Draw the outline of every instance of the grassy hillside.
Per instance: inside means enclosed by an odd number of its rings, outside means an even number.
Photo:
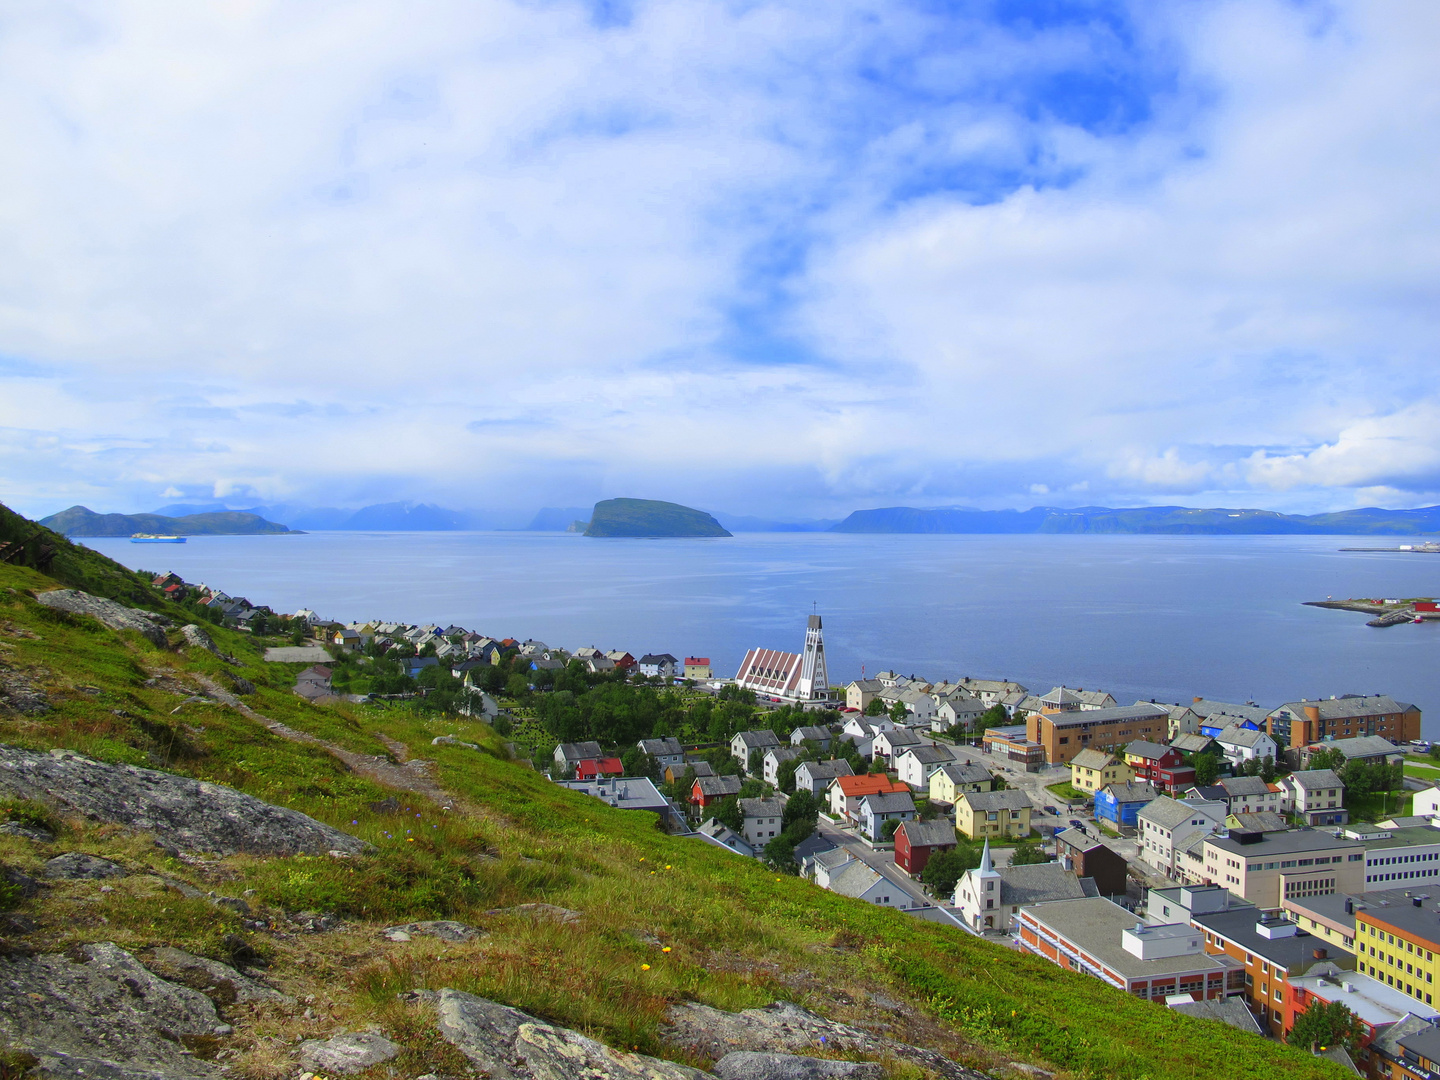
[[[129,536],[138,533],[165,535],[247,535],[285,533],[291,531],[285,526],[271,522],[253,513],[231,511],[211,512],[174,517],[152,514],[98,514],[82,506],[75,506],[41,520],[47,527],[68,536],[108,537]]]
[[[727,537],[732,536],[709,513],[665,501],[618,498],[596,503],[584,535],[595,537],[628,537],[645,538],[668,537]]]
[[[0,714],[0,742],[36,748],[69,747],[99,759],[147,765],[229,785],[312,815],[373,843],[374,855],[344,860],[321,857],[177,859],[117,827],[81,821],[54,822],[63,834],[50,849],[0,834],[0,862],[34,873],[42,857],[70,849],[92,852],[227,896],[243,896],[272,929],[247,930],[236,913],[163,888],[155,876],[62,883],[19,906],[42,925],[22,943],[45,951],[110,940],[139,954],[166,943],[224,960],[251,949],[270,961],[269,976],[299,1002],[255,1009],[206,1054],[225,1049],[236,1076],[273,1080],[294,1074],[288,1050],[299,1035],[375,1024],[410,1049],[396,1063],[399,1076],[464,1073],[451,1051],[396,994],[413,988],[451,986],[499,999],[619,1045],[673,1058],[656,1032],[670,1002],[693,999],[730,1010],[789,999],[834,1018],[928,1045],[982,1068],[1027,1060],[1071,1077],[1162,1080],[1337,1077],[1344,1074],[1328,1062],[1130,997],[1035,959],[905,915],[842,898],[703,844],[662,835],[646,815],[627,813],[557,787],[508,756],[487,726],[461,718],[426,719],[401,707],[311,706],[287,690],[300,665],[265,665],[249,635],[215,629],[217,645],[243,662],[235,669],[205,651],[168,649],[35,604],[30,594],[60,584],[29,568],[0,566],[0,680],[22,677],[46,690],[53,707],[41,715]],[[449,813],[424,798],[394,792],[350,770],[322,748],[281,738],[231,706],[184,700],[201,678],[233,686],[232,672],[257,684],[247,700],[258,713],[361,754],[423,757],[456,803]],[[424,938],[398,945],[376,937],[380,926],[442,916],[484,926],[489,937],[459,946]],[[582,911],[584,920],[567,926],[492,911],[535,900]],[[288,915],[304,911],[332,912],[345,922],[338,932],[300,934]],[[43,806],[0,802],[0,817],[44,818]],[[438,734],[455,734],[483,749],[430,744]],[[92,582],[106,579],[95,566],[78,563]],[[130,595],[134,580],[110,570]]]

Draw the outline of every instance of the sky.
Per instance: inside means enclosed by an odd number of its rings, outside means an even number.
[[[1301,511],[1440,504],[1440,6],[1428,0],[1182,2],[692,1],[151,2],[0,4],[0,501],[37,516],[74,504],[131,513],[178,501],[356,506],[400,500],[519,511],[629,495],[774,518],[827,517],[871,506],[1218,505]]]

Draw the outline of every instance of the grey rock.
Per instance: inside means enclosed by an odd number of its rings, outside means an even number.
[[[14,712],[24,715],[38,715],[48,711],[50,705],[43,688],[30,677],[16,672],[0,669],[0,710]]]
[[[233,897],[212,896],[208,899],[216,906],[226,908],[245,916],[253,914],[250,906],[244,899]]]
[[[242,695],[252,695],[257,691],[254,683],[247,679],[239,676],[233,676],[232,680],[234,687],[236,693]]]
[[[0,825],[0,835],[8,835],[15,836],[41,843],[52,843],[55,839],[55,835],[47,829],[28,825],[18,822],[8,822]]]
[[[253,1002],[294,1003],[292,999],[229,965],[167,946],[155,949],[150,958],[150,965],[173,980],[184,983],[202,992],[222,1005]]]
[[[481,748],[476,744],[461,741],[457,737],[449,735],[439,736],[432,739],[432,745],[457,745],[476,750]]]
[[[187,645],[205,650],[217,656],[221,654],[209,634],[197,624],[187,624],[181,628],[180,632]]]
[[[707,1080],[707,1074],[695,1069],[651,1057],[615,1050],[574,1031],[548,1025],[521,1011],[451,989],[443,989],[437,1007],[439,1032],[492,1080]]]
[[[0,865],[0,881],[18,890],[21,897],[27,899],[39,893],[40,885],[35,880],[17,869]]]
[[[31,933],[39,928],[39,924],[33,919],[19,912],[0,913],[0,935],[9,934],[23,935]]]
[[[490,909],[485,914],[494,916],[511,914],[564,923],[575,923],[583,917],[581,912],[545,903],[527,903],[507,908]]]
[[[485,935],[484,932],[476,928],[459,922],[447,920],[435,920],[403,924],[386,928],[380,932],[391,941],[408,941],[417,936],[429,936],[456,943],[470,941]]]
[[[76,852],[70,852],[50,859],[43,866],[42,873],[46,878],[68,880],[117,878],[127,876],[127,871],[117,863],[97,856]]]
[[[661,1030],[662,1039],[669,1045],[697,1056],[718,1060],[735,1051],[805,1055],[817,1046],[903,1060],[948,1080],[985,1080],[984,1074],[964,1067],[934,1051],[889,1039],[820,1017],[790,1002],[779,1001],[768,1006],[732,1013],[690,1002],[672,1006]]]
[[[736,1051],[728,1054],[715,1063],[711,1071],[723,1080],[843,1080],[883,1080],[885,1069],[877,1063],[824,1059],[796,1055],[745,1051]]]
[[[156,613],[130,607],[77,590],[63,589],[38,594],[36,598],[39,603],[50,608],[93,617],[109,628],[116,630],[134,630],[162,649],[168,644],[163,627],[170,623],[169,619]]]
[[[319,933],[332,931],[338,929],[342,925],[340,920],[333,915],[310,911],[294,913],[287,913],[287,920],[292,927],[306,933]]]
[[[158,978],[124,950],[109,942],[82,946],[67,955],[14,956],[0,960],[0,1042],[38,1057],[47,1076],[125,1080],[188,1080],[220,1076],[216,1067],[182,1052],[181,1040],[189,1036],[209,1036],[220,1021],[210,1000],[194,990]]]
[[[275,806],[224,786],[134,766],[103,764],[62,749],[45,753],[0,745],[0,794],[33,800],[98,820],[117,823],[139,831],[154,833],[160,841],[181,850],[234,854],[275,855],[320,854],[333,849],[355,854],[369,847],[362,841],[289,808]]]
[[[299,1063],[302,1067],[319,1072],[334,1072],[344,1074],[353,1074],[392,1059],[401,1053],[401,1047],[380,1035],[366,1032],[343,1033],[327,1040],[307,1040],[300,1045]]]

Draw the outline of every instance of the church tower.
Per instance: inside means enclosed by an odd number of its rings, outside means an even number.
[[[802,659],[800,678],[797,688],[797,695],[801,701],[827,700],[830,694],[824,648],[821,617],[817,614],[809,617]]]

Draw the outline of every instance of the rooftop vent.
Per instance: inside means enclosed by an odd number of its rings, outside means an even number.
[[[1312,957],[1317,960],[1322,960],[1328,958],[1328,950],[1323,947],[1318,947],[1312,950]]]

